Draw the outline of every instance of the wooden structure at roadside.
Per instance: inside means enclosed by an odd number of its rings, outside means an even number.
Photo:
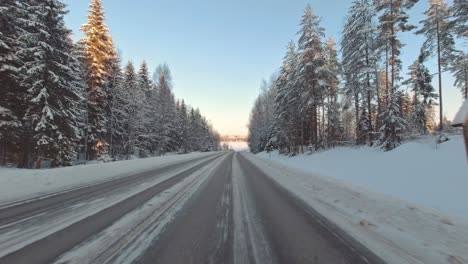
[[[456,115],[452,125],[454,127],[461,127],[463,128],[463,132],[467,157],[467,161],[468,159],[468,100],[465,100],[460,109]]]

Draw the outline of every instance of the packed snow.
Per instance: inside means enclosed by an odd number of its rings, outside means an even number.
[[[66,190],[113,179],[141,172],[159,168],[164,166],[210,155],[214,153],[190,153],[192,154],[177,155],[116,162],[94,164],[52,169],[32,170],[26,169],[0,168],[0,205],[8,203]]]
[[[298,197],[339,226],[389,263],[422,263],[426,264],[455,263],[468,263],[468,209],[466,205],[468,198],[468,166],[462,138],[457,136],[440,145],[430,144],[436,140],[429,138],[422,142],[406,143],[393,151],[385,152],[375,148],[340,148],[310,155],[304,155],[292,158],[279,155],[278,153],[244,154],[268,175]]]

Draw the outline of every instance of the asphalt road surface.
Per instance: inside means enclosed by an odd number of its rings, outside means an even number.
[[[0,264],[31,263],[159,263],[163,264],[218,263],[234,264],[265,263],[352,264],[384,262],[336,226],[273,181],[240,153],[217,153],[212,155],[109,181],[5,206],[0,209]]]

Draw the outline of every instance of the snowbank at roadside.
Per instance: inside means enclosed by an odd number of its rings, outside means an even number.
[[[33,170],[27,169],[0,168],[0,204],[26,199],[37,196],[99,182],[108,180],[112,178],[133,174],[161,167],[172,164],[210,155],[214,153],[190,153],[192,154],[177,155],[115,162],[73,166],[69,167],[52,169]]]
[[[272,161],[318,175],[329,177],[342,181],[343,183],[363,187],[371,191],[388,195],[426,207],[441,211],[445,214],[468,218],[468,165],[465,152],[463,138],[459,136],[453,136],[450,141],[437,145],[434,138],[429,137],[419,141],[404,144],[393,151],[385,152],[377,148],[364,147],[360,148],[338,148],[310,155],[302,155],[290,158],[276,153],[271,154]],[[271,156],[267,153],[261,153],[255,156],[268,160]]]
[[[457,263],[468,263],[468,220],[454,216],[448,217],[436,210],[425,208],[424,205],[435,207],[442,206],[447,207],[449,212],[463,213],[467,198],[467,166],[460,137],[443,144],[437,150],[426,144],[414,143],[405,144],[395,151],[384,153],[379,150],[370,148],[354,149],[337,149],[313,155],[289,158],[273,154],[270,159],[268,154],[253,155],[248,153],[243,154],[277,182],[341,228],[387,262],[398,264],[422,263],[426,264]],[[322,174],[331,176],[317,176]]]

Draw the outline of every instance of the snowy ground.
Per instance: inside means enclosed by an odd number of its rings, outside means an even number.
[[[191,153],[191,154],[168,156],[117,162],[75,166],[62,168],[37,170],[4,168],[0,168],[0,205],[7,203],[26,199],[45,194],[49,194],[53,192],[59,192],[67,189],[79,187],[86,185],[109,180],[128,175],[159,168],[168,165],[190,160],[199,157],[203,157],[214,153]]]
[[[468,166],[461,137],[452,137],[451,141],[444,143],[436,148],[431,139],[417,143],[408,143],[391,152],[383,152],[379,149],[369,148],[352,149],[348,148],[340,148],[308,156],[307,155],[291,158],[281,156],[276,153],[269,154],[263,153],[256,155],[244,154],[275,180],[360,241],[374,252],[390,263],[468,263],[468,208],[465,203],[468,199]]]
[[[423,206],[441,211],[446,214],[461,217],[468,219],[468,207],[466,203],[468,199],[468,167],[463,140],[461,136],[453,136],[450,141],[436,146],[434,138],[426,138],[417,142],[407,143],[390,152],[384,152],[377,148],[371,148],[365,147],[356,149],[350,148],[339,148],[311,155],[304,155],[291,158],[275,153],[271,154],[272,161],[318,175],[330,177],[346,184],[352,184],[379,193],[385,194]],[[271,157],[267,152],[256,155],[267,160]]]

